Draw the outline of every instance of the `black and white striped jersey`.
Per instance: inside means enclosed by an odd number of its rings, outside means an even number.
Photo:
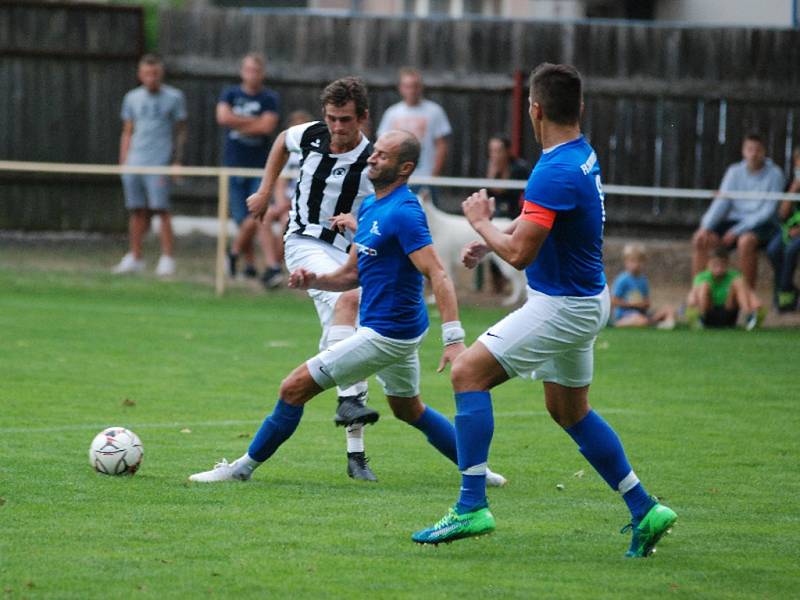
[[[300,172],[291,206],[286,236],[297,234],[317,238],[347,252],[352,240],[352,232],[340,233],[330,229],[329,220],[333,215],[357,211],[362,200],[375,190],[366,175],[368,158],[372,152],[372,145],[363,133],[360,143],[348,153],[336,154],[330,153],[330,133],[325,122],[317,121],[290,127],[286,132],[285,141],[288,151],[301,154]]]

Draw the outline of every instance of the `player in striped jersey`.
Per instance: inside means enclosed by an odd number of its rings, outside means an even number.
[[[332,82],[322,92],[321,101],[324,120],[289,127],[276,138],[267,160],[261,186],[247,201],[250,211],[259,219],[266,213],[276,180],[292,152],[300,155],[300,172],[290,210],[288,227],[284,238],[286,267],[291,272],[303,268],[320,274],[334,271],[347,261],[353,233],[343,225],[349,221],[348,215],[357,211],[362,199],[373,192],[373,187],[366,175],[367,159],[372,152],[372,145],[361,131],[368,119],[368,97],[366,88],[359,78],[347,77]],[[348,475],[356,479],[373,481],[377,479],[367,463],[364,449],[363,426],[378,421],[378,413],[367,406],[367,382],[361,381],[346,388],[337,388],[339,403],[334,422],[347,428]],[[358,310],[359,291],[335,292],[309,289],[309,295],[314,301],[323,330],[318,347],[322,350],[354,334]]]

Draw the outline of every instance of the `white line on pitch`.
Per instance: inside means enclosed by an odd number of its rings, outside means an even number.
[[[222,420],[193,422],[189,421],[184,422],[156,423],[137,423],[120,419],[114,422],[121,422],[132,429],[175,429],[197,427],[224,427],[229,426],[256,425],[260,422],[256,419]],[[73,424],[42,427],[0,427],[0,434],[29,433],[51,433],[90,430],[99,430],[109,426],[109,423],[95,423],[93,424]],[[494,414],[495,418],[543,417],[549,414],[545,411],[513,411],[511,412],[498,412]],[[599,411],[605,414],[633,414],[637,411],[627,409],[617,409],[610,408]],[[319,422],[324,422],[332,420],[328,417],[306,416],[302,421]]]

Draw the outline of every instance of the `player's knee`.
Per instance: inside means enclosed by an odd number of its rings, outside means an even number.
[[[295,371],[282,380],[279,391],[279,397],[288,404],[297,405],[303,404],[309,398],[309,393],[308,386],[302,377]]]
[[[698,229],[693,235],[692,240],[692,244],[695,250],[700,250],[706,247],[708,242],[708,238],[707,231],[703,229]]]
[[[358,290],[351,290],[341,294],[336,304],[335,311],[340,318],[346,318],[354,320],[358,312],[359,302],[359,294]]]
[[[450,377],[453,388],[457,391],[461,391],[475,388],[474,374],[475,370],[471,365],[467,353],[461,353],[452,364]]]

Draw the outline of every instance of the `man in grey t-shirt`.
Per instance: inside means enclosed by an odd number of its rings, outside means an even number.
[[[187,113],[184,95],[180,90],[162,83],[164,71],[160,59],[153,55],[144,55],[139,62],[137,74],[142,85],[128,92],[123,99],[121,114],[123,128],[120,140],[119,164],[134,166],[160,166],[181,164],[186,137],[186,125]],[[142,239],[149,227],[152,214],[158,214],[161,222],[160,238],[162,253],[156,269],[157,276],[168,276],[174,274],[175,264],[172,256],[173,238],[170,216],[169,191],[170,177],[163,175],[124,174],[122,178],[126,208],[130,211],[129,222],[130,250],[114,268],[113,273],[141,272],[145,267],[141,254]]]
[[[743,160],[730,166],[727,170],[721,183],[719,193],[702,218],[700,226],[693,236],[693,276],[705,269],[710,252],[721,244],[729,248],[736,248],[742,273],[745,281],[751,289],[755,290],[757,276],[758,248],[768,243],[778,229],[775,215],[777,203],[767,199],[731,199],[726,197],[727,192],[782,192],[784,185],[783,173],[766,155],[766,147],[760,135],[754,132],[746,135],[742,147]]]
[[[404,130],[413,133],[418,139],[421,145],[421,154],[415,173],[419,176],[439,176],[443,172],[449,148],[449,137],[453,131],[444,109],[438,104],[423,97],[424,88],[421,73],[415,69],[406,67],[400,70],[398,90],[403,100],[389,107],[383,115],[377,132],[379,136],[391,130]],[[416,192],[419,189],[415,186],[411,188]]]

